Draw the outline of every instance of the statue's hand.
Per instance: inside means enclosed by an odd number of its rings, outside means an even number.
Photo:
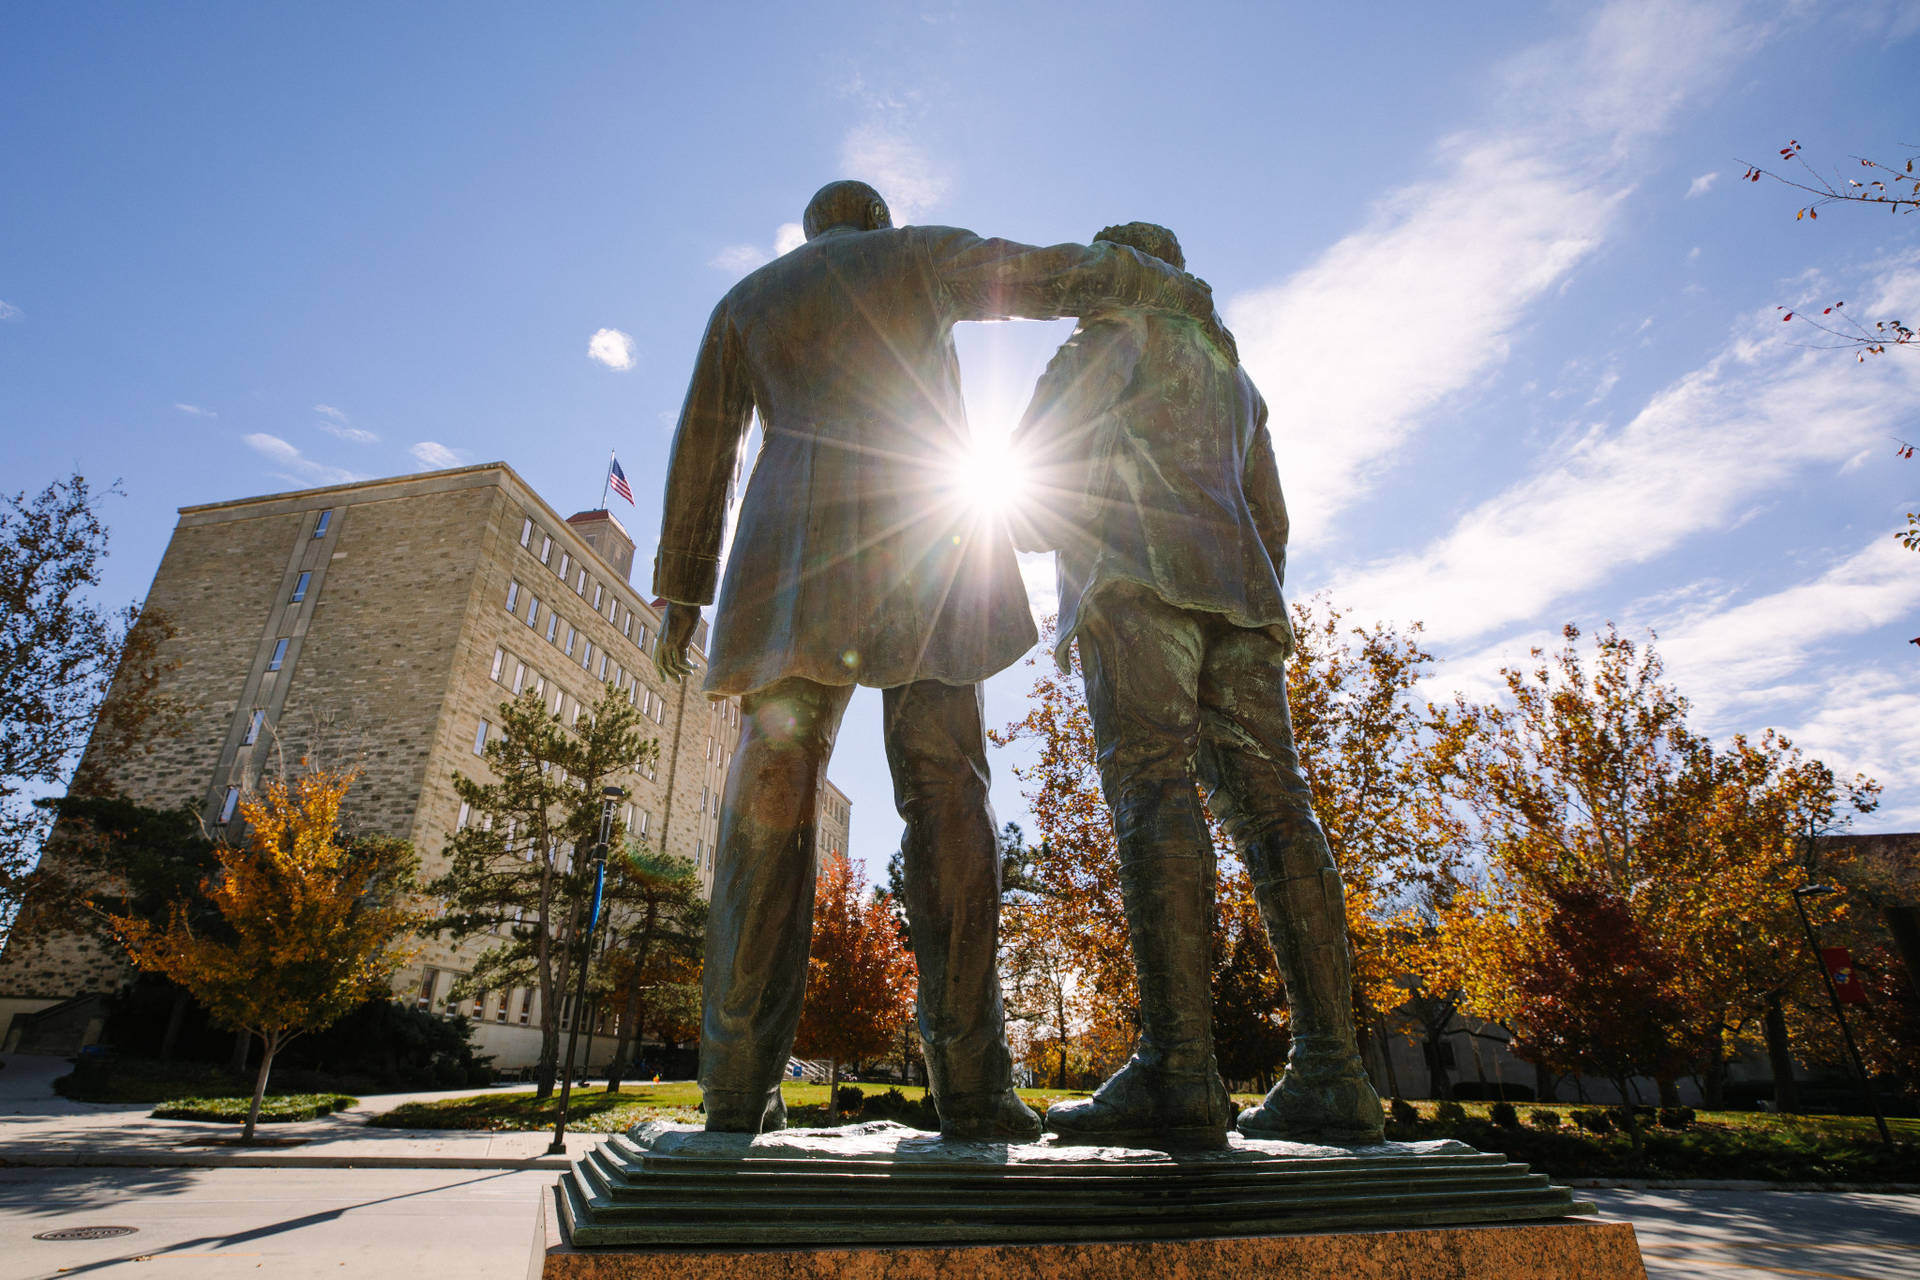
[[[1296,639],[1290,616],[1283,616],[1280,621],[1272,625],[1269,630],[1282,647],[1282,661],[1291,661],[1295,653]]]
[[[693,670],[688,651],[701,614],[698,606],[669,602],[662,620],[661,632],[654,654],[655,667],[663,677],[676,680],[686,677]]]

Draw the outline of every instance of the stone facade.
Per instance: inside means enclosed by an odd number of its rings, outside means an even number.
[[[153,805],[200,802],[211,830],[222,829],[238,796],[257,786],[268,769],[295,772],[309,764],[360,770],[346,818],[350,828],[411,839],[428,877],[443,869],[442,849],[462,816],[451,775],[483,769],[475,744],[499,722],[497,707],[519,688],[534,687],[568,719],[614,680],[656,726],[661,749],[655,766],[628,778],[627,826],[659,849],[691,860],[710,885],[719,796],[739,734],[738,702],[702,697],[695,681],[662,681],[652,666],[660,611],[628,583],[634,544],[609,512],[589,512],[564,520],[502,462],[447,471],[185,508],[147,598],[178,627],[163,656],[176,665],[165,688],[193,706],[184,732],[115,770],[111,781],[131,799]],[[126,967],[94,938],[16,934],[0,964],[0,1018],[124,982]],[[529,1064],[537,1052],[537,995],[517,990],[457,1006],[480,1023],[476,1041],[504,1067]],[[439,1010],[485,941],[429,938],[423,956],[394,980],[397,996]],[[824,837],[846,848],[847,798],[830,784],[821,804]]]

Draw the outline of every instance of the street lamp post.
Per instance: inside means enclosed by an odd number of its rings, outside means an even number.
[[[594,870],[594,894],[584,931],[579,939],[569,939],[570,944],[576,944],[578,973],[572,1016],[562,1074],[561,1096],[554,1137],[548,1149],[548,1154],[565,1155],[564,1139],[568,1118],[572,1075],[580,1025],[584,1018],[587,980],[591,950],[591,939],[600,915],[604,887],[605,865],[616,807],[626,793],[622,787],[608,786],[602,789],[602,808],[598,839],[589,851],[590,863]]]
[[[1837,892],[1831,885],[1807,885],[1792,889],[1791,894],[1803,926],[1810,950],[1822,974],[1834,1014],[1842,1031],[1843,1039],[1861,1083],[1861,1087],[1875,1119],[1881,1139],[1888,1146],[1892,1146],[1892,1138],[1871,1079],[1866,1070],[1854,1039],[1830,971],[1822,955],[1803,900],[1807,896],[1824,896]]]

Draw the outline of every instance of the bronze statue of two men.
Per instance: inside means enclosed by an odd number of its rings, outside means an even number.
[[[1050,1107],[1045,1127],[1076,1141],[1222,1142],[1235,1120],[1213,1059],[1208,962],[1216,870],[1196,780],[1249,868],[1287,990],[1293,1038],[1282,1082],[1237,1121],[1246,1136],[1352,1143],[1380,1140],[1381,1111],[1355,1046],[1342,889],[1293,747],[1283,677],[1292,637],[1281,593],[1287,523],[1261,399],[1171,233],[1145,223],[1107,229],[1091,244],[1035,247],[939,226],[893,227],[882,198],[863,182],[827,185],[806,207],[804,245],[748,275],[719,302],[706,329],[672,452],[654,588],[668,603],[656,662],[680,678],[702,606],[718,598],[705,691],[741,697],[743,729],[722,800],[705,959],[700,1073],[709,1130],[763,1132],[785,1125],[780,1089],[804,994],[814,892],[816,794],[853,686],[883,690],[883,736],[904,830],[905,899],[919,974],[918,1027],[943,1135],[961,1139],[1030,1140],[1043,1123],[1014,1093],[998,970],[999,848],[990,802],[979,682],[1018,660],[1037,640],[1008,530],[956,495],[951,475],[970,447],[951,329],[968,320],[1077,317],[1081,323],[1044,375],[1016,436],[1035,461],[1040,501],[1017,535],[1025,550],[1056,549],[1062,590],[1058,656],[1077,640],[1118,849],[1140,992],[1140,1040],[1134,1057],[1091,1098]],[[737,458],[756,410],[765,436],[740,506],[724,580],[716,582]]]

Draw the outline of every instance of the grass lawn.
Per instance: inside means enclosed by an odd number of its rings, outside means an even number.
[[[358,1105],[358,1099],[347,1095],[327,1094],[268,1095],[263,1098],[259,1123],[306,1121]],[[152,1112],[153,1118],[244,1123],[251,1106],[251,1093],[241,1097],[182,1098],[165,1102]]]

